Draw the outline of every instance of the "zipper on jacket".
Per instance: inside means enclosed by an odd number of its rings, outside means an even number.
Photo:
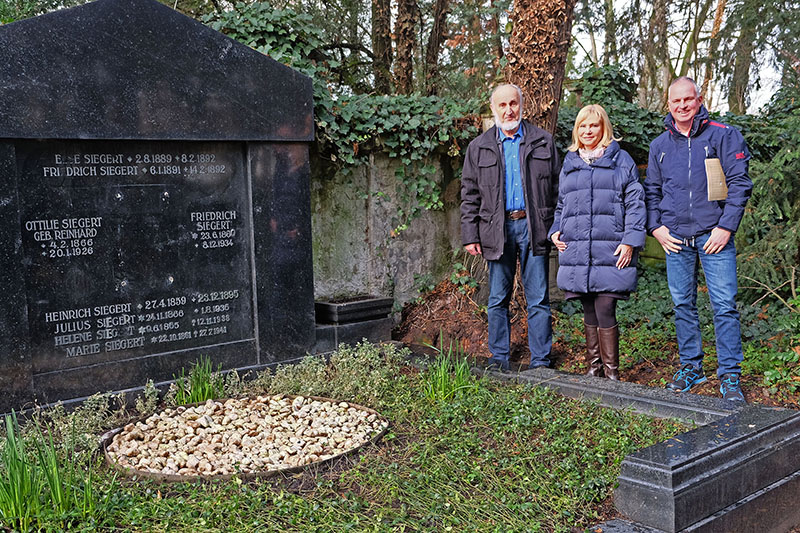
[[[586,292],[590,293],[590,277],[593,270],[592,246],[593,240],[591,222],[590,225],[588,239],[588,262],[589,268],[587,269],[586,284]],[[594,166],[590,164],[589,167],[590,172],[589,181],[589,206],[590,220],[594,220],[594,214],[593,210],[594,204],[594,180],[593,178]]]
[[[693,216],[692,212],[693,208],[693,195],[692,184],[691,145],[691,136],[688,136],[688,158],[689,162],[688,177],[689,204],[689,218],[690,228],[692,232],[694,231],[693,224]]]

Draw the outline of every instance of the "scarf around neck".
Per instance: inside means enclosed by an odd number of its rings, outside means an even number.
[[[601,158],[604,154],[606,147],[599,146],[593,150],[589,150],[582,148],[579,149],[579,155],[586,163],[591,164]]]

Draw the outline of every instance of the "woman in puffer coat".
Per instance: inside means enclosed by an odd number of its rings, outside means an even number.
[[[644,246],[646,216],[643,190],[634,161],[619,145],[614,138],[611,123],[605,110],[600,105],[589,105],[579,111],[572,134],[572,143],[564,160],[560,176],[558,201],[554,221],[548,235],[559,251],[558,286],[566,292],[567,299],[579,298],[583,306],[589,375],[619,380],[619,330],[616,318],[616,304],[618,299],[627,299],[630,292],[636,290],[637,280],[636,263],[639,249]]]

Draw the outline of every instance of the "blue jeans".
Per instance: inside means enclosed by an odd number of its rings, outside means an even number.
[[[521,274],[527,305],[528,334],[531,357],[531,366],[545,366],[550,364],[549,358],[552,344],[552,331],[548,289],[548,255],[536,256],[531,254],[527,223],[525,219],[505,221],[506,238],[502,255],[498,260],[488,261],[490,293],[488,304],[489,351],[493,354],[489,361],[508,369],[510,349],[510,329],[509,306],[513,291],[517,260],[518,255]]]
[[[666,255],[668,284],[674,306],[674,316],[681,364],[688,364],[701,369],[703,355],[699,317],[696,302],[699,263],[704,271],[714,318],[718,363],[718,376],[728,373],[741,373],[740,364],[743,359],[739,315],[735,300],[737,292],[736,253],[733,236],[725,247],[718,254],[705,254],[702,248],[711,234],[697,236],[693,245],[683,245],[680,252]]]

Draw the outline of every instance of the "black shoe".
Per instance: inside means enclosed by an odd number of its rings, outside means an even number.
[[[673,375],[673,381],[666,385],[666,389],[675,392],[684,392],[688,391],[693,387],[708,381],[701,369],[696,368],[689,364],[685,364]]]
[[[721,384],[720,389],[723,399],[728,401],[746,403],[745,399],[740,386],[739,374],[733,373],[729,373],[721,376],[720,379]]]
[[[539,362],[532,362],[534,363],[529,363],[526,370],[532,370],[538,368],[550,368],[550,364],[549,363]]]
[[[488,358],[485,363],[483,367],[484,371],[491,371],[505,373],[510,373],[510,367],[508,362],[502,362],[495,360],[492,358]]]

